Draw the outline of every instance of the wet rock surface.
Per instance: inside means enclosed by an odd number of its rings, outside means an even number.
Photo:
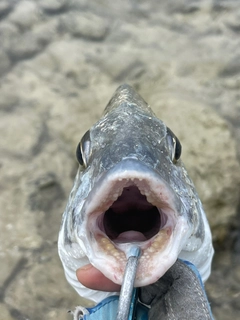
[[[123,1],[119,2],[74,0],[66,1],[47,0],[29,1],[2,0],[0,4],[0,130],[1,134],[0,149],[0,219],[0,320],[25,319],[72,319],[66,311],[84,303],[67,283],[57,255],[57,237],[63,211],[76,173],[75,148],[82,135],[100,116],[106,104],[119,84],[126,82],[134,86],[158,115],[179,137],[183,146],[183,159],[204,204],[213,232],[216,250],[211,277],[206,286],[215,318],[219,320],[239,319],[240,276],[239,195],[239,176],[240,98],[239,94],[240,82],[240,49],[239,31],[240,4],[234,1],[177,1]]]

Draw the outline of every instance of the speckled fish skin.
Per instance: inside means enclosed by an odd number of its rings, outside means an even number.
[[[90,262],[114,282],[121,284],[125,265],[127,251],[133,242],[139,245],[143,251],[139,264],[135,285],[140,286],[149,284],[154,282],[166,272],[174,263],[178,257],[188,260],[196,265],[204,281],[209,277],[213,252],[211,233],[203,208],[193,184],[186,171],[181,159],[174,159],[174,153],[176,149],[176,141],[175,136],[170,134],[165,124],[155,116],[148,104],[128,85],[123,85],[118,88],[105,109],[103,116],[87,133],[82,144],[82,155],[84,164],[80,165],[63,218],[58,241],[59,253],[65,272],[66,278],[80,295],[97,303],[112,293],[90,290],[78,282],[76,276],[76,270]],[[123,228],[119,227],[124,219]]]

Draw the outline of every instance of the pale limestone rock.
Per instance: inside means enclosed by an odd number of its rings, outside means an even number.
[[[7,71],[8,71],[11,65],[10,59],[9,58],[6,53],[2,50],[0,48],[0,76],[6,72]]]
[[[79,12],[76,13],[68,14],[63,17],[61,22],[64,29],[66,27],[66,31],[70,32],[73,36],[85,38],[89,40],[100,41],[104,40],[105,36],[107,35],[108,27],[108,20],[105,19],[91,13],[86,13],[86,12],[79,14]]]
[[[18,2],[13,11],[10,15],[9,18],[10,21],[15,24],[23,30],[24,29],[28,29],[38,22],[41,17],[41,12],[36,2],[34,1],[27,0],[23,0],[23,1]]]
[[[0,303],[0,311],[1,309],[0,316],[0,320],[13,320],[16,318],[13,316],[11,316],[10,312],[4,303]]]

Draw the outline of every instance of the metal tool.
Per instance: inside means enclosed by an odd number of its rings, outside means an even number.
[[[122,285],[120,293],[117,315],[117,316],[116,320],[131,320],[134,314],[134,307],[137,300],[137,296],[136,289],[133,288],[136,275],[138,263],[140,257],[141,251],[139,247],[135,245],[129,249],[129,250],[127,258],[128,258],[126,266]]]

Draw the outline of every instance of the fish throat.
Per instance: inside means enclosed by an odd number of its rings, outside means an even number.
[[[148,240],[154,236],[160,231],[162,218],[161,217],[161,210],[159,211],[157,207],[147,201],[146,196],[141,193],[137,186],[133,185],[124,188],[121,195],[118,198],[110,207],[105,213],[103,219],[103,224],[105,232],[109,239],[115,243],[128,242],[140,242]]]

